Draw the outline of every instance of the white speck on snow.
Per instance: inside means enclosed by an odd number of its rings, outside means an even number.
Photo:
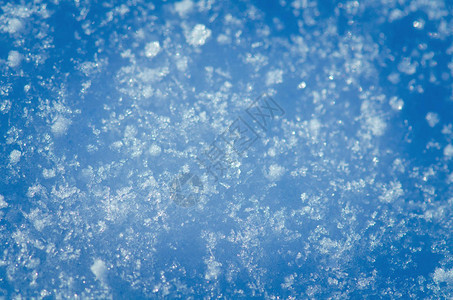
[[[154,41],[149,43],[145,46],[145,53],[146,57],[151,58],[155,56],[159,53],[161,49],[160,45],[158,41]]]
[[[193,30],[186,35],[186,39],[189,44],[193,46],[200,46],[204,45],[206,41],[211,35],[211,30],[205,27],[205,25],[201,24],[197,24],[193,29]]]
[[[17,150],[13,150],[10,154],[9,159],[11,164],[15,164],[19,162],[22,154],[21,151]]]
[[[100,259],[96,259],[93,264],[90,268],[92,272],[96,277],[96,279],[101,281],[104,282],[106,278],[107,268],[104,262]]]
[[[16,67],[20,65],[22,58],[19,52],[13,50],[9,52],[8,57],[8,65],[11,67]]]
[[[430,127],[434,127],[438,124],[439,120],[439,118],[438,114],[432,112],[428,112],[425,118],[426,118],[427,121]]]

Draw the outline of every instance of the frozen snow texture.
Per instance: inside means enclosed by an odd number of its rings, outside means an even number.
[[[161,154],[161,147],[159,145],[155,144],[151,145],[151,146],[149,150],[149,154],[152,156],[157,156]]]
[[[21,54],[17,51],[13,50],[9,52],[8,57],[8,65],[11,67],[16,67],[20,65],[22,58]]]
[[[381,201],[385,203],[389,203],[393,202],[403,195],[404,193],[402,189],[402,186],[400,182],[391,182],[390,187],[388,188],[384,188],[383,196],[382,194],[379,198],[380,200]]]
[[[159,53],[161,49],[160,45],[158,41],[154,41],[147,44],[146,43],[145,49],[145,53],[146,57],[150,58],[154,57]]]
[[[439,115],[437,113],[429,112],[428,112],[425,118],[426,118],[427,121],[430,127],[435,127],[439,122]]]
[[[211,30],[207,28],[206,27],[206,26],[202,24],[198,24],[186,35],[186,39],[189,44],[193,46],[201,46],[205,44],[207,39],[211,36]]]
[[[59,117],[56,117],[52,125],[51,124],[51,129],[52,133],[56,136],[60,136],[65,134],[69,127],[71,123],[71,121],[62,116],[57,116]]]
[[[9,19],[6,27],[6,31],[11,34],[17,33],[18,32],[23,28],[23,24],[20,19],[15,18],[11,18],[13,19]]]
[[[100,259],[96,259],[93,264],[90,268],[93,274],[95,275],[96,279],[102,282],[105,282],[107,274],[107,268],[105,264],[105,262]]]
[[[269,166],[269,169],[266,175],[267,178],[272,181],[276,181],[280,179],[283,175],[285,172],[285,168],[277,164],[271,164],[273,165]]]
[[[20,161],[22,153],[20,152],[22,151],[17,150],[13,150],[10,154],[9,159],[11,164],[16,164]]]
[[[434,47],[431,40],[451,41],[451,30],[440,1],[347,1],[329,6],[337,12],[326,19],[322,1],[277,1],[279,19],[256,1],[234,2],[185,0],[107,5],[93,1],[73,1],[62,7],[48,4],[52,18],[43,17],[47,1],[43,0],[17,5],[12,0],[1,6],[0,31],[6,41],[2,59],[5,75],[0,90],[0,113],[3,120],[4,164],[0,164],[3,183],[10,186],[0,190],[9,207],[0,201],[4,246],[0,254],[0,263],[7,278],[0,286],[0,294],[7,290],[6,298],[111,298],[118,294],[131,298],[186,298],[195,295],[214,298],[366,298],[373,294],[391,298],[440,298],[451,277],[451,252],[449,248],[453,174],[451,166],[452,123],[448,110],[440,111],[442,94],[431,98],[429,85],[449,88],[453,63],[449,63],[452,51]],[[198,171],[189,163],[211,138],[221,132],[242,111],[262,92],[267,92],[290,113],[272,123],[238,167],[229,165],[227,183],[215,184],[198,174],[210,196],[193,210],[185,211],[174,206],[166,190],[174,171]],[[423,158],[406,149],[417,145],[428,124],[424,118],[429,108],[440,115]],[[63,37],[74,47],[61,47],[59,16],[65,16],[77,32]],[[421,118],[409,116],[418,105],[421,88],[433,103],[419,106]],[[206,240],[208,252],[196,234],[209,224],[215,238]],[[15,70],[7,57],[15,49],[23,58]],[[14,148],[22,152],[15,166],[8,157]],[[387,30],[395,25],[403,30],[395,40]],[[427,264],[423,269],[417,265],[425,258],[440,265]],[[406,29],[420,35],[415,40],[403,34]],[[432,13],[441,17],[414,24]],[[371,19],[357,27],[356,21],[364,20],[364,11]],[[226,57],[218,57],[219,43]],[[121,283],[106,288],[105,283]],[[58,137],[67,133],[71,140]],[[366,260],[357,260],[357,252]]]
[[[210,280],[216,280],[220,274],[221,270],[220,268],[222,265],[222,264],[215,260],[214,257],[210,256],[209,260],[205,260],[206,266],[207,264],[207,269],[205,275],[205,279]]]
[[[56,173],[54,169],[48,169],[44,168],[43,171],[43,176],[46,180],[47,179],[55,177]]]
[[[436,268],[436,269],[433,275],[433,278],[436,283],[440,283],[444,282],[448,284],[453,284],[453,269],[447,270],[442,269],[444,268]]]

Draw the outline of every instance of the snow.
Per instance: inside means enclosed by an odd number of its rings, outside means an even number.
[[[161,153],[161,147],[159,145],[155,144],[153,144],[149,149],[149,154],[152,156],[159,156]]]
[[[276,181],[280,179],[284,174],[285,173],[285,169],[284,167],[277,164],[274,164],[270,165],[267,173],[266,176],[270,181]]]
[[[95,275],[96,279],[102,282],[106,282],[107,276],[107,272],[108,270],[105,264],[105,262],[100,259],[96,259],[90,268],[91,272]]]
[[[11,68],[18,67],[21,63],[22,57],[20,53],[17,51],[13,50],[9,52],[8,57],[8,64]]]
[[[278,84],[283,82],[283,71],[281,70],[272,70],[267,73],[266,84],[266,85],[270,86],[271,85]]]
[[[453,284],[453,268],[449,270],[445,270],[442,268],[436,268],[436,269],[433,275],[433,279],[438,283],[442,283]]]
[[[306,88],[306,84],[305,81],[302,81],[300,84],[299,82],[298,89],[305,89]]]
[[[0,23],[3,74],[0,86],[0,109],[2,160],[0,164],[0,275],[0,298],[13,299],[44,298],[141,298],[244,298],[285,299],[414,298],[451,299],[452,285],[453,130],[451,81],[453,51],[450,8],[442,1],[347,1],[327,2],[312,0],[275,1],[271,6],[261,1],[132,1],[116,4],[92,1],[70,1],[58,6],[56,1],[7,1],[1,6]],[[223,176],[216,180],[209,171],[226,165]],[[208,167],[200,166],[197,159],[207,148]],[[236,145],[247,145],[245,152],[237,153]],[[231,130],[238,119],[244,127]],[[249,137],[258,138],[249,146]]]
[[[446,159],[450,159],[453,158],[453,145],[451,144],[449,144],[444,148],[443,153]]]
[[[23,24],[20,19],[14,18],[12,18],[8,20],[8,24],[6,28],[6,31],[11,34],[17,33],[23,28]]]
[[[2,209],[8,206],[8,204],[5,200],[5,197],[4,196],[0,194],[0,209]]]
[[[56,173],[54,169],[48,169],[44,168],[43,171],[43,176],[45,179],[49,179],[55,177],[56,175]]]
[[[400,98],[394,96],[390,99],[389,103],[393,110],[398,111],[402,110],[402,109],[404,105],[404,101],[402,99],[398,99]]]
[[[62,116],[57,116],[53,122],[53,123],[51,126],[51,132],[56,136],[60,136],[64,135],[67,131],[71,123],[72,122],[68,119]]]
[[[149,58],[155,57],[160,51],[161,49],[160,45],[158,41],[154,41],[147,44],[146,43],[145,50],[145,56]]]
[[[439,115],[435,113],[431,112],[428,112],[426,115],[425,119],[426,119],[430,127],[434,127],[438,124],[440,120],[439,119]]]
[[[175,11],[180,15],[178,16],[183,17],[185,16],[192,11],[194,7],[194,3],[190,0],[185,0],[177,2],[174,5]]]
[[[417,69],[417,65],[419,65],[415,62],[411,62],[411,59],[407,57],[406,57],[402,59],[402,60],[398,65],[398,69],[399,71],[408,75],[411,75],[415,73]]]
[[[194,27],[190,32],[186,34],[186,42],[195,47],[201,46],[205,44],[207,40],[211,35],[211,30],[207,28],[206,27],[206,26],[202,24],[198,24],[194,26]]]
[[[9,156],[9,160],[11,164],[16,164],[20,161],[22,154],[22,152],[18,150],[15,150],[11,151],[11,152]]]

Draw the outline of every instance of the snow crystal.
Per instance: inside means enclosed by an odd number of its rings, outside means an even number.
[[[175,3],[174,8],[175,6],[175,11],[182,17],[186,15],[192,11],[193,9],[194,3],[190,0],[183,0],[183,1]]]
[[[398,111],[403,109],[404,103],[402,99],[398,99],[400,98],[394,96],[390,99],[389,103],[392,108],[392,109]]]
[[[222,265],[222,264],[216,261],[215,261],[213,257],[210,257],[210,259],[205,261],[205,262],[207,265],[207,270],[205,275],[205,279],[210,280],[216,280],[220,273],[220,268]]]
[[[313,137],[316,137],[318,134],[321,127],[321,124],[319,120],[317,119],[311,119],[309,123],[309,128],[311,133]]]
[[[186,39],[189,44],[193,46],[200,46],[204,45],[206,41],[211,35],[211,30],[206,28],[205,25],[201,24],[197,24],[193,29],[191,32],[186,35]]]
[[[413,27],[417,29],[421,29],[420,30],[424,28],[425,22],[424,20],[417,20],[413,22]]]
[[[386,128],[386,124],[384,120],[379,116],[371,116],[367,118],[366,122],[373,135],[378,136],[382,136],[384,133]]]
[[[447,159],[451,159],[453,156],[453,146],[452,144],[448,144],[450,145],[447,145],[444,149],[443,153],[444,155]]]
[[[61,116],[57,116],[59,117],[56,117],[51,127],[51,130],[54,135],[59,136],[60,136],[66,133],[67,130],[71,123],[71,121]]]
[[[439,118],[438,114],[432,112],[428,112],[425,118],[426,118],[427,121],[430,127],[434,127],[438,124],[439,120]]]
[[[384,192],[383,193],[379,198],[380,201],[385,203],[389,203],[393,202],[403,195],[404,194],[401,183],[397,181],[391,182],[391,183],[389,188],[384,188]]]
[[[47,179],[55,177],[56,174],[55,169],[43,169],[43,176],[46,180]]]
[[[411,62],[410,58],[403,58],[403,60],[399,63],[398,68],[399,71],[408,75],[411,75],[415,73],[416,72],[418,63],[417,62],[411,63]]]
[[[298,89],[303,89],[307,86],[306,85],[305,81],[303,81],[298,85]]]
[[[160,155],[161,151],[161,147],[155,144],[154,144],[150,147],[149,152],[149,154],[152,156],[156,156]]]
[[[15,164],[19,162],[22,154],[21,151],[17,150],[13,150],[10,154],[9,159],[11,164]]]
[[[272,164],[269,168],[269,170],[267,174],[265,174],[268,179],[272,181],[276,181],[280,179],[283,175],[285,172],[285,168],[277,164]]]
[[[9,52],[8,57],[8,65],[11,67],[16,67],[20,65],[22,58],[19,52],[13,50]]]
[[[104,282],[106,279],[107,268],[104,262],[100,259],[96,259],[93,264],[90,268],[92,272],[96,277],[96,279],[102,282]]]
[[[436,268],[435,272],[434,273],[433,278],[436,283],[444,282],[448,283],[453,284],[453,269],[452,269],[445,271],[444,269],[440,268]]]
[[[6,31],[11,34],[16,33],[21,30],[23,26],[22,22],[19,19],[15,18],[11,18],[13,19],[8,20],[8,24],[6,27]]]
[[[278,84],[283,82],[283,71],[281,70],[272,70],[267,73],[266,80],[266,85]]]
[[[146,57],[151,58],[155,56],[159,53],[161,49],[160,45],[158,41],[154,41],[149,43],[145,46],[145,53]]]
[[[0,195],[0,209],[4,208],[8,206],[8,203],[4,200],[4,196],[2,195]]]

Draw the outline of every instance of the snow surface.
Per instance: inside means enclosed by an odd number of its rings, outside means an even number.
[[[5,1],[0,4],[0,148],[0,299],[179,299],[249,298],[266,299],[453,299],[453,6],[446,0],[282,1],[238,1],[190,0],[164,1],[41,1]]]

